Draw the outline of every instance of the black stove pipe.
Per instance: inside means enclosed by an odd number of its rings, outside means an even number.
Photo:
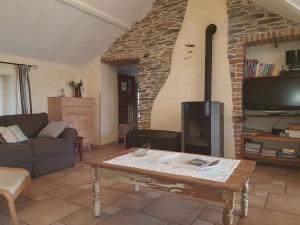
[[[206,40],[205,59],[205,100],[206,102],[210,102],[211,101],[212,77],[212,39],[217,30],[217,26],[215,24],[211,24],[207,26],[206,33]]]

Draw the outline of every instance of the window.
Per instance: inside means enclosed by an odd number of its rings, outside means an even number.
[[[0,115],[4,115],[17,114],[21,111],[20,110],[19,104],[17,104],[19,97],[19,93],[17,89],[17,81],[15,68],[10,66],[9,67],[5,66],[0,66]]]

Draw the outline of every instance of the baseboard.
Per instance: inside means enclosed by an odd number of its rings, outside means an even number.
[[[121,144],[117,141],[115,142],[113,142],[101,145],[91,145],[91,148],[94,149],[102,149],[110,147],[121,146],[123,145]]]

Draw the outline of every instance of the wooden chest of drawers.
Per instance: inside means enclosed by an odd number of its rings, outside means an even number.
[[[48,113],[50,121],[64,121],[68,123],[69,127],[76,129],[78,131],[79,135],[83,137],[84,143],[89,144],[94,144],[95,140],[95,120],[96,104],[95,99],[91,98],[77,98],[55,97],[48,97]]]

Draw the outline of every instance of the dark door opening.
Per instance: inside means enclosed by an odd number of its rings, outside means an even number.
[[[127,66],[118,67],[118,112],[119,134],[119,142],[125,143],[125,137],[127,132],[133,129],[137,128],[138,116],[138,74],[139,70],[138,65],[131,65]]]

